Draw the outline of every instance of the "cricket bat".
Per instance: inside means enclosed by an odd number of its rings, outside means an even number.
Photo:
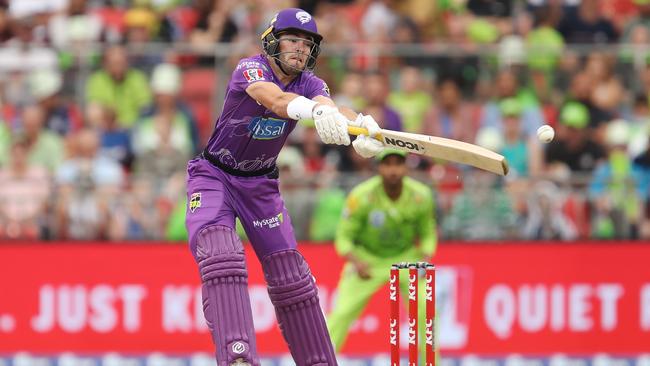
[[[388,147],[430,157],[472,166],[484,170],[503,176],[508,173],[508,165],[506,159],[501,155],[485,148],[472,144],[451,139],[433,136],[395,131],[382,128],[381,133],[374,137],[383,143]],[[348,132],[352,135],[368,135],[368,131],[364,128],[358,127],[348,126]]]

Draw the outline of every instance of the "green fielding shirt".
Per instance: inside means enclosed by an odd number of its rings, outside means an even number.
[[[429,187],[409,177],[405,177],[403,183],[403,190],[398,200],[394,201],[389,198],[384,191],[381,176],[375,176],[360,184],[353,189],[348,196],[342,218],[337,230],[335,244],[337,252],[343,256],[360,249],[364,252],[379,257],[385,258],[400,254],[414,246],[419,241],[419,252],[428,257],[432,255],[435,249],[436,241],[433,197]]]

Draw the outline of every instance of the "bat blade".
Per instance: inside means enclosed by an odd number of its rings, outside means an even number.
[[[451,139],[433,136],[382,129],[380,136],[376,136],[377,139],[383,142],[385,146],[417,154],[458,163],[468,165],[500,175],[506,175],[508,172],[508,165],[506,159],[501,155],[485,148],[472,144]],[[356,127],[348,127],[348,132],[353,135],[368,134],[367,129]]]

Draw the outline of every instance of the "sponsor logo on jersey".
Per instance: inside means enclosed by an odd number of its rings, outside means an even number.
[[[277,138],[283,135],[286,128],[287,122],[279,119],[256,117],[248,124],[248,129],[252,135],[253,139],[260,140],[269,140]]]
[[[272,228],[280,226],[283,222],[283,213],[280,213],[276,215],[271,217],[258,220],[253,220],[253,224],[255,228]]]
[[[264,75],[262,69],[247,69],[243,71],[243,74],[248,83],[255,81],[265,80]]]
[[[194,192],[196,193],[192,193],[190,198],[189,205],[189,209],[191,213],[195,212],[195,210],[201,207],[201,192]]]
[[[374,227],[381,227],[385,224],[386,216],[384,212],[380,210],[372,210],[369,214],[369,220],[370,224]]]

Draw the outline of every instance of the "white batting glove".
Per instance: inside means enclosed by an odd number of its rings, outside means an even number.
[[[369,133],[369,136],[363,135],[359,135],[352,143],[354,149],[361,157],[368,158],[378,155],[384,148],[384,143],[374,138],[373,137],[380,133],[381,129],[372,116],[359,114],[356,120],[351,122],[350,125],[367,129]]]
[[[348,120],[334,107],[326,105],[317,105],[314,109],[312,114],[317,132],[322,141],[327,144],[348,145],[350,144],[350,138],[347,130]]]

